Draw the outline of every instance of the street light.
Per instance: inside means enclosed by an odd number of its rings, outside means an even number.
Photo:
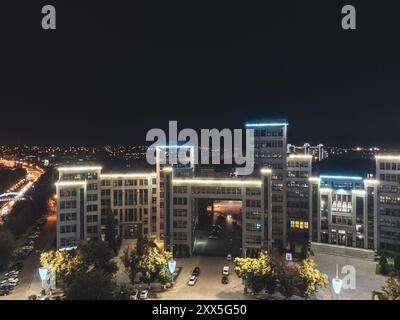
[[[48,269],[44,267],[40,267],[39,269],[39,273],[42,283],[42,289],[44,289],[44,283],[47,277],[48,271],[49,271]]]
[[[338,297],[340,293],[342,286],[342,278],[341,280],[338,276],[338,264],[336,264],[336,277],[332,279],[332,284],[334,291],[337,296]]]

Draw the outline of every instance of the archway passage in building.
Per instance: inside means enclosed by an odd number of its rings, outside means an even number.
[[[231,200],[198,199],[196,208],[197,214],[193,252],[194,255],[226,256],[231,253],[232,258],[242,255],[242,201]]]

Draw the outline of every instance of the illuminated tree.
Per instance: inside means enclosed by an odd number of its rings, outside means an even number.
[[[400,300],[400,285],[398,281],[393,277],[389,277],[386,281],[382,287],[382,298],[385,300]]]
[[[130,278],[133,284],[136,274],[140,272],[142,275],[142,280],[149,284],[153,281],[159,281],[162,283],[166,283],[170,278],[168,267],[168,262],[172,256],[170,252],[161,251],[156,245],[153,238],[145,238],[137,242],[136,248],[130,254],[126,252],[123,260],[126,268],[127,267]]]
[[[313,259],[308,258],[298,263],[297,262],[294,266],[296,270],[297,283],[296,287],[298,292],[300,296],[306,299],[312,294],[318,291],[319,288],[326,288],[329,284],[327,275],[323,273],[316,269],[316,265]]]
[[[78,245],[77,249],[73,250],[58,250],[48,251],[41,254],[40,261],[41,265],[55,272],[58,279],[62,281],[64,288],[67,288],[78,274],[84,272],[89,272],[93,270],[100,270],[105,274],[113,275],[117,269],[115,262],[112,261],[113,256],[113,252],[105,243],[90,241],[81,241]]]
[[[83,263],[81,259],[76,254],[74,250],[69,251],[65,250],[61,251],[56,249],[55,251],[51,251],[43,252],[40,257],[40,262],[42,266],[46,268],[55,272],[58,279],[62,281],[64,287],[67,286],[70,281],[77,272],[83,269]]]
[[[234,270],[238,276],[244,281],[245,287],[244,289],[246,293],[249,287],[254,293],[258,293],[267,286],[271,289],[276,282],[275,275],[271,265],[271,258],[267,252],[261,252],[258,258],[235,258],[234,262],[235,264]]]

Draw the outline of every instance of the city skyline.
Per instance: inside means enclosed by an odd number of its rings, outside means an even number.
[[[240,2],[152,1],[93,1],[39,0],[22,2],[7,1],[1,5],[2,38],[0,84],[0,300],[126,300],[139,314],[180,316],[218,315],[260,316],[255,304],[265,310],[277,300],[375,300],[400,300],[400,97],[397,83],[400,74],[399,5],[391,0],[279,1]]]

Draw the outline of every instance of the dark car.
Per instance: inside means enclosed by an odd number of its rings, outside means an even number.
[[[213,225],[212,227],[212,231],[215,232],[222,232],[223,230],[223,228],[219,225]]]
[[[10,292],[11,291],[7,288],[0,288],[0,296],[4,296],[9,294]]]
[[[200,268],[197,266],[193,269],[192,274],[192,275],[197,276],[199,276],[200,272]]]
[[[16,263],[9,269],[13,270],[18,271],[22,270],[23,266],[23,263],[22,262],[18,262]]]
[[[229,283],[229,279],[228,276],[223,276],[221,281],[223,285],[224,284],[228,284]]]

